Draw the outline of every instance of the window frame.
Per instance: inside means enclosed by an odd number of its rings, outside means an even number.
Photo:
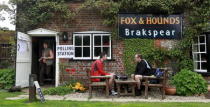
[[[93,40],[92,44],[93,43],[92,49],[93,49],[92,54],[93,52],[92,57],[92,59],[99,59],[99,57],[95,57],[95,49],[93,48],[98,47],[101,47],[103,51],[103,47],[109,47],[110,48],[109,55],[111,56],[107,57],[107,59],[111,59],[112,57],[111,52],[112,54],[111,50],[112,51],[111,47],[112,49],[111,45],[112,46],[111,38],[111,34],[93,34],[92,36]],[[94,42],[95,40],[95,38],[93,37],[100,35],[101,37],[101,45],[100,46],[95,46]],[[103,43],[103,38],[102,37],[104,36],[108,36],[109,38],[109,46],[104,46],[102,45]]]
[[[73,34],[73,45],[75,49],[76,47],[81,47],[82,48],[82,52],[81,53],[82,53],[82,57],[75,57],[75,54],[74,55],[73,59],[91,59],[92,51],[91,47],[93,47],[91,45],[93,45],[91,43],[92,42],[92,39],[91,39],[91,34]],[[85,46],[83,45],[83,37],[84,37],[84,35],[86,36],[90,36],[90,45],[89,46]],[[83,57],[83,49],[84,47],[89,47],[90,48],[90,57]],[[81,46],[77,46],[75,45],[75,36],[81,36],[82,37],[82,41],[81,41],[82,45]],[[75,53],[75,52],[74,52]]]
[[[203,55],[201,54],[207,54],[207,36],[205,35],[200,35],[195,39],[197,39],[196,43],[193,43],[192,46],[192,53],[193,59],[194,71],[198,72],[207,73],[207,68],[205,69],[202,68],[202,63],[207,63],[207,60],[203,60],[201,56]],[[205,46],[205,51],[203,52],[201,52],[200,46],[203,45]],[[200,37],[203,36],[204,38],[204,43],[200,43]],[[197,48],[195,52],[195,45]],[[195,59],[195,57],[197,54],[197,59]],[[198,64],[198,65],[195,64],[199,63]],[[197,66],[199,66],[199,70],[198,67]]]
[[[94,35],[105,35],[109,36],[109,40],[110,44],[109,43],[110,50],[109,55],[110,53],[110,56],[106,58],[109,60],[112,60],[112,41],[111,34],[110,32],[96,31],[88,31],[86,32],[74,32],[72,37],[74,38],[72,38],[74,49],[75,47],[79,47],[80,46],[75,46],[75,36],[80,35],[90,35],[90,57],[85,57],[87,58],[81,57],[75,57],[75,53],[73,59],[74,60],[94,60],[98,59],[98,57],[94,57],[94,51],[95,53],[94,46]],[[83,36],[82,38],[82,46],[83,44]],[[82,50],[82,54],[83,56],[83,52]],[[102,41],[101,42],[102,44]],[[83,48],[82,49],[83,51]]]

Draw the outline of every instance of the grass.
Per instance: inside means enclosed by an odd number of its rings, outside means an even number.
[[[48,101],[44,103],[39,102],[39,101],[31,103],[26,102],[28,101],[27,99],[21,100],[5,100],[6,97],[12,97],[22,94],[20,93],[9,93],[4,91],[0,91],[0,107],[41,107],[39,106],[44,107],[209,107],[210,103],[163,103],[157,102],[159,103],[153,102],[154,103],[144,102],[131,102],[127,103],[109,102],[91,102],[85,101],[81,102],[75,101]]]

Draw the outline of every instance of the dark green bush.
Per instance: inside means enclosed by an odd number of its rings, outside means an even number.
[[[181,71],[177,73],[173,78],[172,76],[172,81],[171,81],[174,86],[176,86],[178,96],[179,95],[183,95],[185,96],[199,94],[206,93],[207,91],[207,81],[199,74],[186,69],[182,69]]]
[[[5,61],[1,61],[0,64],[0,69],[10,68],[9,67],[11,66],[11,62],[7,60],[3,60]]]
[[[44,90],[43,93],[49,95],[65,95],[70,93],[74,91],[73,90],[71,87],[65,86],[57,86],[59,87],[55,87],[49,88]]]
[[[15,73],[13,69],[0,69],[0,89],[7,89],[11,88],[14,84],[15,80]]]

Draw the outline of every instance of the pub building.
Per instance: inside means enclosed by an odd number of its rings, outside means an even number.
[[[17,45],[16,68],[16,86],[28,87],[30,74],[35,74],[39,75],[40,71],[39,59],[42,53],[43,46],[42,46],[44,42],[47,42],[50,49],[52,49],[54,56],[54,63],[51,69],[53,73],[51,78],[44,78],[45,83],[48,83],[55,86],[62,84],[62,82],[67,81],[72,79],[76,79],[80,81],[87,82],[87,77],[85,69],[90,68],[93,61],[99,58],[99,54],[102,52],[106,52],[108,56],[108,61],[105,62],[104,70],[107,72],[125,72],[125,67],[123,61],[123,53],[125,45],[123,40],[131,38],[145,38],[154,39],[154,44],[158,47],[162,47],[171,48],[172,44],[175,39],[181,39],[183,22],[182,15],[157,16],[153,16],[148,14],[131,14],[123,13],[118,16],[119,21],[117,38],[112,38],[112,27],[109,27],[103,24],[103,18],[96,10],[90,9],[82,9],[76,14],[75,18],[70,21],[67,26],[63,26],[63,23],[55,18],[51,21],[46,23],[41,23],[39,27],[26,32],[21,32],[17,31]],[[205,32],[197,38],[195,44],[192,44],[192,56],[194,63],[194,71],[199,73],[206,74],[203,76],[208,76],[210,73],[210,53],[210,36],[209,32]],[[74,11],[81,6],[83,2],[70,2],[68,3],[70,11]],[[61,66],[65,66],[64,68]],[[118,39],[123,38],[125,39]]]

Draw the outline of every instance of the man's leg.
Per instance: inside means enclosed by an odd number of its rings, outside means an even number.
[[[113,73],[110,74],[111,76],[109,80],[109,89],[112,95],[117,95],[117,92],[114,91],[114,86],[113,88],[114,82],[114,80],[115,74]]]
[[[44,77],[46,65],[45,63],[40,63],[41,68],[39,74],[40,85],[43,85],[44,83]]]
[[[48,79],[51,78],[51,65],[46,65],[46,74]]]
[[[142,75],[135,75],[135,77],[134,77],[137,82],[137,88],[140,89],[142,77]]]
[[[109,80],[109,85],[110,89],[114,88],[112,87],[114,82],[114,74],[113,73],[109,75],[111,75],[111,76]]]

